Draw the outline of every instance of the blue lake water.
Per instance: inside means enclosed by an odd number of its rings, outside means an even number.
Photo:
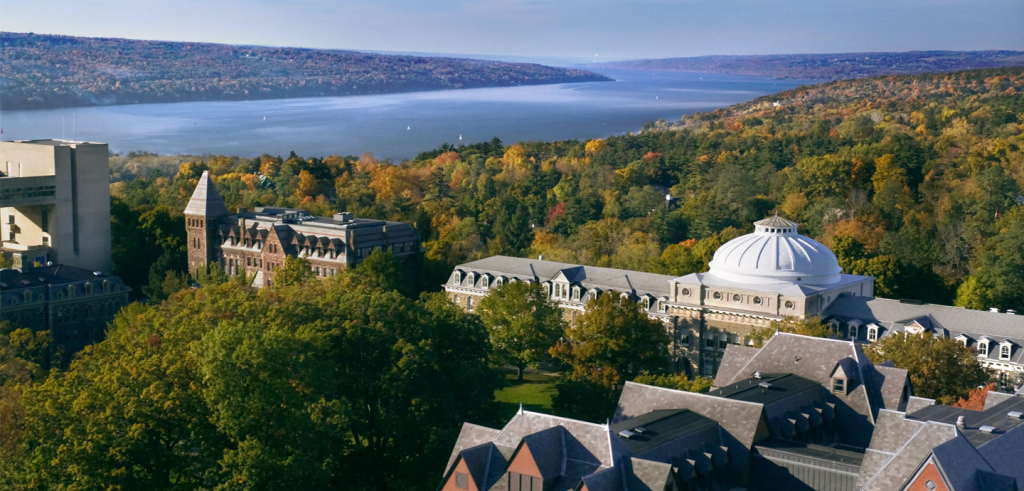
[[[507,143],[519,141],[599,138],[639,130],[645,121],[661,119],[676,120],[686,113],[714,109],[795,87],[805,82],[729,75],[601,70],[617,81],[360,96],[232,102],[195,102],[16,111],[0,111],[1,139],[65,138],[109,143],[112,152],[143,150],[164,154],[287,155],[290,150],[304,156],[357,155],[372,151],[378,158],[405,159],[446,142],[453,144],[486,141],[497,136]]]

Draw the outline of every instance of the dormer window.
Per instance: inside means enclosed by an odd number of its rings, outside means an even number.
[[[580,299],[581,290],[580,287],[576,286],[577,287],[573,287],[572,294],[572,300],[575,301],[579,301]]]
[[[643,306],[644,310],[650,310],[650,298],[646,296],[643,299]]]
[[[469,272],[468,274],[469,286],[474,286],[476,278],[476,274],[473,272]]]
[[[832,392],[845,395],[846,391],[846,380],[841,378],[834,378],[833,383]]]
[[[503,281],[504,281],[503,277],[498,277],[496,280],[496,285],[497,287],[501,287],[503,285]]]
[[[988,356],[989,352],[989,339],[983,339],[979,341],[977,347],[978,355],[983,356]]]
[[[454,271],[451,278],[451,283],[457,285],[461,284],[462,276],[460,271]]]
[[[489,288],[489,275],[485,274],[481,276],[481,287],[484,288]]]
[[[851,340],[857,340],[859,332],[859,328],[858,325],[850,323],[848,333],[850,341]]]
[[[969,346],[968,345],[969,338],[964,334],[961,334],[955,338],[955,340],[961,343],[965,347]]]
[[[1000,354],[999,358],[1002,360],[1009,360],[1011,355],[1011,344],[1008,340],[1000,344]]]
[[[877,341],[878,337],[878,333],[879,327],[873,323],[868,325],[867,337],[868,341],[873,342]]]

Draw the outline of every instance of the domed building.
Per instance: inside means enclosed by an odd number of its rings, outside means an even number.
[[[702,310],[713,320],[746,325],[765,325],[772,320],[788,316],[802,318],[820,315],[841,294],[873,297],[873,278],[843,273],[834,254],[823,244],[798,233],[798,223],[776,216],[755,222],[755,232],[728,241],[716,251],[706,273],[696,273],[676,278],[671,281],[669,306],[680,314]]]

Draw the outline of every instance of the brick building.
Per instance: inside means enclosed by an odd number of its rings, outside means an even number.
[[[258,207],[253,210],[239,209],[238,213],[230,214],[208,174],[204,172],[185,210],[189,269],[194,272],[212,262],[218,262],[230,276],[243,274],[251,278],[253,287],[272,286],[275,271],[283,266],[286,255],[308,259],[316,276],[323,278],[333,276],[365,259],[375,249],[391,250],[399,259],[407,259],[422,252],[420,240],[414,229],[407,223],[355,218],[349,213],[339,213],[331,217],[315,217],[305,210],[273,207]]]

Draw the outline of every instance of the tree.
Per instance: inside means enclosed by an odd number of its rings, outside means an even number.
[[[773,320],[768,327],[760,328],[752,328],[749,337],[753,342],[753,346],[760,349],[776,332],[782,332],[807,336],[826,338],[835,334],[827,325],[823,323],[821,317],[815,317],[803,319],[791,316],[786,317],[782,320]]]
[[[983,411],[988,392],[995,391],[996,387],[994,383],[990,383],[982,387],[979,387],[970,391],[967,398],[961,398],[951,406],[960,408],[969,409],[975,411]]]
[[[284,266],[274,272],[274,286],[289,286],[303,283],[311,279],[316,278],[309,261],[307,259],[293,256],[286,256]]]
[[[586,310],[578,319],[575,326],[566,329],[562,339],[550,350],[552,355],[570,367],[572,380],[587,380],[605,387],[614,388],[644,372],[663,373],[667,366],[667,348],[670,341],[664,325],[659,321],[651,319],[633,302],[614,293],[606,293],[588,303]]]
[[[516,366],[519,381],[523,381],[523,370],[528,367],[533,367],[544,358],[563,330],[565,324],[562,318],[562,312],[550,299],[542,286],[519,281],[507,283],[493,290],[480,301],[477,312],[483,324],[487,328],[495,357],[499,363]]]
[[[397,291],[406,296],[412,296],[414,286],[408,276],[406,266],[402,264],[392,252],[378,249],[373,251],[363,262],[359,263],[352,272],[353,279],[368,287],[378,288],[385,291]]]
[[[864,351],[867,357],[876,364],[891,360],[897,368],[903,368],[907,370],[916,395],[937,400],[941,404],[949,405],[966,396],[973,389],[988,382],[990,376],[979,363],[975,351],[955,340],[924,333],[918,335],[902,332],[898,332],[884,337],[877,342],[867,346]]]
[[[652,374],[644,372],[637,376],[633,381],[636,383],[661,387],[682,391],[703,393],[707,393],[713,385],[715,380],[699,376],[691,380],[686,375],[681,373],[673,374]]]

